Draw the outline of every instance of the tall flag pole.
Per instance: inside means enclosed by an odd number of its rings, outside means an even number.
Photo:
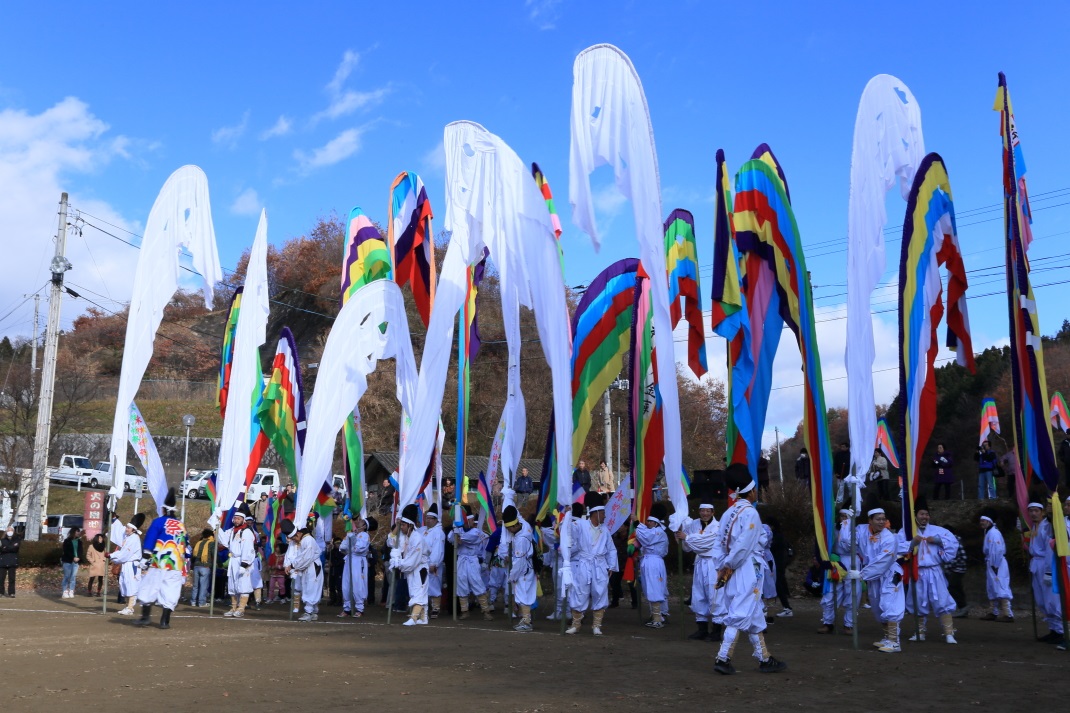
[[[763,143],[737,173],[733,220],[738,248],[744,257],[746,268],[742,279],[751,321],[752,349],[756,366],[748,392],[752,430],[756,443],[748,445],[748,458],[752,476],[756,477],[759,442],[764,426],[771,386],[772,366],[784,323],[794,334],[801,356],[804,388],[803,439],[810,457],[812,507],[819,554],[823,561],[829,561],[835,531],[831,450],[811,288],[799,230],[794,215],[784,172],[769,147]]]
[[[944,312],[940,266],[947,269],[947,347],[956,352],[957,362],[973,373],[975,369],[965,297],[968,285],[957,234],[951,189],[945,166],[939,154],[930,153],[921,161],[910,193],[904,221],[899,280],[900,392],[903,403],[900,434],[904,464],[903,531],[908,542],[914,535],[914,503],[919,491],[919,471],[936,419],[937,389],[934,365],[939,348],[936,331]]]
[[[469,265],[466,271],[466,289],[465,298],[458,315],[458,407],[456,440],[455,475],[460,501],[464,503],[468,492],[468,483],[465,473],[467,450],[467,435],[470,412],[470,387],[471,365],[478,353],[481,345],[479,330],[476,297],[485,272],[488,251],[484,249],[482,258],[475,265]]]
[[[424,327],[428,326],[436,288],[436,273],[432,226],[432,208],[424,185],[418,174],[411,172],[401,172],[393,181],[390,192],[388,232],[388,241],[394,267],[394,279],[400,287],[409,284]]]
[[[634,523],[645,522],[652,504],[652,490],[665,454],[661,393],[657,378],[656,350],[653,341],[653,320],[650,281],[640,268],[634,290],[633,328],[631,332],[630,365],[630,427],[632,447],[632,472],[634,492],[631,504]],[[678,474],[666,473],[666,481]]]
[[[732,210],[732,198],[724,151],[718,148],[716,155],[716,187],[712,303],[711,308],[711,327],[713,332],[726,339],[727,372],[726,381],[727,394],[726,455],[729,463],[747,463],[748,449],[755,443],[749,409],[748,392],[754,372],[749,314],[745,296],[741,290],[739,263],[731,218]]]
[[[1012,371],[1013,433],[1021,468],[1028,484],[1035,475],[1045,482],[1048,488],[1053,490],[1058,486],[1059,472],[1055,459],[1053,437],[1049,418],[1047,389],[1038,308],[1029,278],[1030,269],[1027,254],[1032,238],[1032,218],[1025,178],[1026,168],[1005,75],[1000,71],[994,109],[1001,114],[1000,130],[1003,146],[1003,167],[1006,274]]]
[[[998,414],[994,398],[985,398],[982,403],[980,425],[979,445],[989,438],[991,433],[1000,434],[1000,426]]]
[[[702,315],[702,303],[698,270],[696,240],[693,214],[683,209],[674,209],[664,222],[671,326],[674,330],[684,316],[688,323],[688,364],[695,376],[699,379],[708,371],[706,353],[704,321]],[[683,313],[680,306],[681,298],[684,303]]]

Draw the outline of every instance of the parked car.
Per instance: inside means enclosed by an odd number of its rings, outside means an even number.
[[[89,485],[93,476],[93,467],[89,457],[65,454],[61,457],[59,467],[49,471],[49,478],[54,481],[69,483],[76,485]]]
[[[58,515],[47,515],[45,519],[45,532],[48,534],[59,534],[61,539],[65,539],[71,528],[74,527],[83,528],[84,515],[78,514],[60,514]]]
[[[93,488],[104,487],[110,487],[114,484],[111,469],[111,463],[107,461],[102,461],[97,463],[91,474],[88,485]],[[138,473],[134,465],[128,463],[125,468],[126,476],[123,489],[127,492],[133,492],[140,488],[143,493],[147,485],[146,478]]]
[[[278,493],[284,486],[276,469],[268,468],[259,468],[253,478],[253,481],[249,486],[246,493],[246,502],[253,502],[260,498],[261,493]]]
[[[184,492],[186,498],[194,499],[207,497],[207,485],[210,478],[216,474],[217,470],[205,470],[195,471],[191,470],[189,475],[182,482],[180,488],[180,496]]]

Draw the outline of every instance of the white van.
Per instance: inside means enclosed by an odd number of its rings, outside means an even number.
[[[216,474],[217,470],[202,470],[195,473],[191,473],[187,478],[182,481],[180,497],[183,491],[186,498],[192,499],[203,498],[207,498],[207,486],[211,477]]]
[[[46,534],[59,534],[61,539],[65,539],[72,527],[83,528],[84,515],[78,514],[61,514],[59,515],[47,515],[45,519],[45,530]]]
[[[279,473],[276,469],[268,468],[259,468],[256,473],[246,492],[245,501],[251,503],[259,499],[262,493],[266,493],[270,495],[273,492],[278,493],[283,489],[284,485],[281,481]]]
[[[97,463],[90,476],[89,487],[93,488],[104,487],[110,487],[114,484],[111,472],[111,462],[103,461]],[[140,489],[144,493],[147,483],[146,478],[138,473],[134,466],[128,463],[125,470],[126,474],[124,489],[127,493]]]

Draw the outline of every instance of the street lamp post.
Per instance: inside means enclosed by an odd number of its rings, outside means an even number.
[[[184,524],[185,514],[186,488],[183,483],[186,480],[188,471],[188,457],[190,434],[191,429],[195,424],[195,416],[190,414],[184,415],[182,420],[186,430],[184,464],[180,486],[182,493],[181,520]]]

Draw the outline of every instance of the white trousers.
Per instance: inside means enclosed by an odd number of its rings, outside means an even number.
[[[609,579],[608,572],[600,567],[596,567],[593,560],[575,560],[571,562],[572,580],[572,585],[568,593],[568,602],[571,609],[575,612],[583,612],[588,609],[598,610],[607,608],[609,603],[608,591]]]
[[[237,596],[251,594],[253,590],[251,566],[247,568],[242,567],[239,559],[235,558],[231,558],[228,563],[228,593],[232,596]]]
[[[709,557],[696,557],[695,561],[691,597],[691,609],[694,613],[696,622],[705,622],[710,621],[713,615],[715,599],[722,599],[722,590],[715,589],[717,575],[715,561]]]
[[[723,589],[725,614],[722,623],[727,626],[749,634],[758,634],[766,629],[765,614],[761,595],[763,585],[764,573],[768,571],[760,561],[753,559],[734,572]]]
[[[852,605],[852,588],[854,593],[855,606],[858,606],[863,587],[861,581],[853,583],[845,580],[832,585],[821,597],[822,617],[822,624],[829,625],[835,624],[836,618],[836,609],[844,608],[844,627],[853,628],[854,623]]]
[[[158,604],[167,609],[174,610],[178,603],[185,578],[180,571],[165,570],[154,567],[150,567],[141,579],[137,594],[138,601],[144,605]]]
[[[911,585],[916,588],[917,612],[914,610],[915,592],[911,591],[905,597],[906,610],[910,613],[925,616],[931,614],[937,617],[942,614],[953,612],[957,609],[957,605],[949,593],[946,578],[940,566],[919,567],[919,580]]]
[[[480,596],[488,591],[483,580],[479,562],[476,557],[469,555],[457,557],[457,596],[464,598],[470,596]]]
[[[867,581],[867,591],[874,616],[879,623],[900,622],[904,618],[905,606],[905,595],[903,582],[894,583],[894,570],[886,573],[883,577]]]
[[[363,613],[367,596],[367,561],[365,557],[353,555],[346,557],[342,581],[343,609],[348,612],[355,611]]]

